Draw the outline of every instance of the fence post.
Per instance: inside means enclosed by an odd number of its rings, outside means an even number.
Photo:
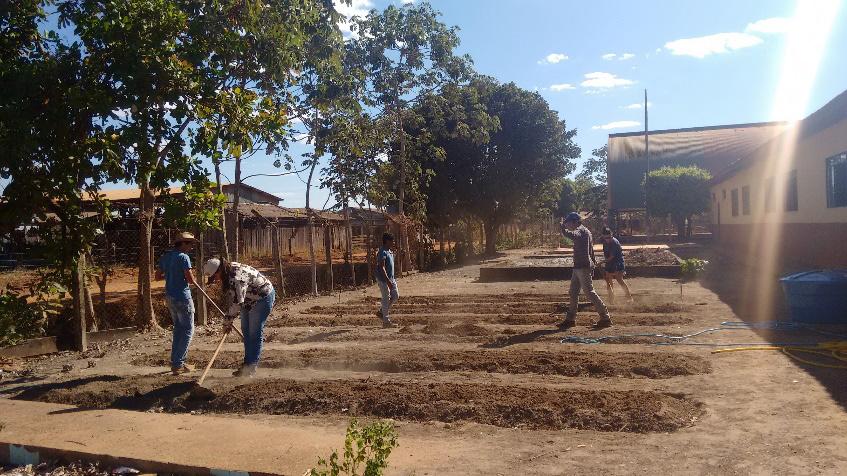
[[[204,236],[203,232],[197,232],[198,263],[195,268],[198,286],[202,292],[195,293],[197,306],[197,310],[195,318],[197,325],[205,326],[208,322],[207,303],[204,295],[205,289],[205,281],[202,270],[205,262],[204,240]]]
[[[331,293],[334,288],[334,280],[332,262],[332,245],[331,228],[328,222],[324,227],[324,239],[327,268],[327,272],[326,276],[327,282],[327,288]]]
[[[277,275],[277,280],[280,287],[281,297],[284,298],[286,293],[285,288],[285,282],[282,263],[280,247],[280,230],[275,226],[271,226],[274,267]]]

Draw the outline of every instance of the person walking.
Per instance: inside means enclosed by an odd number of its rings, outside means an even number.
[[[224,259],[212,258],[205,263],[203,269],[204,274],[209,276],[208,281],[209,286],[220,280],[224,296],[224,307],[227,317],[226,326],[232,326],[232,321],[240,315],[242,332],[244,341],[244,358],[242,366],[232,374],[238,377],[252,377],[256,373],[262,352],[264,327],[274,305],[276,293],[271,281],[253,267],[235,262],[228,262]]]
[[[625,291],[626,297],[630,302],[633,299],[629,288],[624,279],[625,271],[625,265],[622,247],[619,241],[613,236],[610,228],[604,227],[601,239],[603,246],[603,251],[605,260],[604,265],[604,277],[607,285],[609,300],[613,304],[615,300],[613,287],[615,279]]]
[[[394,325],[390,318],[390,307],[397,302],[399,298],[399,294],[394,273],[394,255],[393,251],[394,243],[394,238],[392,234],[388,233],[383,233],[383,245],[379,250],[376,259],[376,268],[375,272],[377,283],[381,292],[381,307],[376,316],[380,318],[385,328],[392,327]]]
[[[596,265],[596,260],[594,255],[592,233],[581,223],[581,216],[575,212],[571,212],[560,222],[562,234],[573,241],[573,266],[569,292],[570,301],[568,311],[564,321],[559,326],[563,328],[575,326],[575,319],[578,307],[578,298],[580,289],[589,297],[601,319],[595,323],[595,327],[599,328],[611,326],[612,322],[607,308],[593,287],[592,279],[593,269]]]
[[[174,376],[194,371],[194,367],[186,362],[188,351],[194,332],[194,317],[195,309],[190,290],[189,285],[198,286],[192,271],[191,261],[188,254],[192,251],[196,240],[192,234],[183,232],[178,235],[173,243],[173,247],[162,255],[158,263],[156,274],[156,280],[165,279],[165,297],[173,323],[173,333],[171,355],[171,369]]]

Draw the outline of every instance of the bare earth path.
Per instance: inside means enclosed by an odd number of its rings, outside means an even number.
[[[807,367],[776,351],[711,354],[708,346],[650,344],[663,339],[636,337],[606,340],[603,344],[560,344],[568,336],[592,338],[634,333],[683,335],[739,319],[721,297],[698,284],[679,285],[667,279],[632,279],[636,303],[612,306],[616,327],[599,331],[589,328],[596,316],[582,304],[577,327],[563,332],[554,327],[567,301],[562,282],[477,283],[478,265],[437,273],[412,275],[400,281],[401,302],[395,317],[400,327],[386,330],[376,326],[376,287],[279,306],[269,322],[264,366],[257,379],[242,382],[228,376],[241,354],[241,344],[229,342],[208,383],[219,397],[206,403],[186,399],[191,380],[164,375],[169,336],[143,336],[82,355],[73,353],[24,361],[27,373],[0,381],[0,397],[80,406],[85,421],[103,421],[103,428],[74,429],[73,438],[55,429],[72,423],[73,412],[41,413],[10,401],[0,405],[3,411],[14,408],[14,417],[0,414],[0,441],[33,435],[59,445],[71,438],[115,454],[136,451],[127,439],[134,431],[150,452],[186,459],[230,463],[234,468],[301,474],[318,458],[339,447],[349,416],[394,418],[402,445],[391,455],[389,474],[776,474],[847,474],[847,371]],[[727,330],[697,337],[693,342],[813,341],[821,337],[810,333]],[[192,433],[196,447],[177,453],[170,442],[144,437],[149,432],[177,436],[193,427],[240,436],[229,454],[225,441]],[[215,344],[213,329],[199,331],[189,357],[203,365]]]

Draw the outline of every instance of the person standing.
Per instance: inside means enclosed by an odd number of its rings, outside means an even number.
[[[240,315],[245,353],[242,366],[232,374],[238,377],[251,377],[255,375],[262,351],[264,326],[275,302],[275,290],[270,280],[251,266],[235,262],[228,262],[224,259],[212,258],[205,263],[203,269],[204,274],[209,276],[208,285],[214,284],[217,280],[221,282],[224,295],[224,307],[227,318],[226,327],[232,326],[232,321]]]
[[[612,322],[607,308],[593,287],[592,278],[593,270],[596,265],[596,260],[594,255],[592,234],[581,222],[580,214],[571,211],[561,222],[561,230],[563,235],[571,239],[573,243],[573,266],[569,292],[570,301],[568,311],[564,321],[559,326],[565,328],[575,326],[575,319],[578,307],[578,298],[580,289],[589,297],[601,319],[595,323],[595,327],[599,328],[611,326]]]
[[[613,288],[615,279],[619,283],[624,290],[628,300],[632,301],[632,296],[629,288],[627,284],[624,280],[625,270],[625,265],[621,243],[612,235],[610,228],[605,227],[601,236],[605,261],[604,264],[604,277],[607,285],[609,298],[610,303],[614,303],[614,292]]]
[[[399,294],[394,273],[394,255],[393,251],[394,243],[394,238],[392,234],[388,233],[383,233],[383,245],[379,250],[376,259],[376,268],[375,272],[377,283],[381,292],[381,309],[377,311],[377,315],[381,320],[385,328],[393,326],[390,316],[390,307],[397,302],[399,298]]]
[[[192,234],[183,232],[178,235],[173,244],[172,248],[163,254],[159,261],[156,276],[157,280],[165,279],[165,297],[173,323],[173,333],[171,355],[171,369],[174,376],[194,371],[194,367],[186,362],[187,355],[194,331],[194,315],[195,309],[190,290],[189,285],[198,286],[193,274],[189,254],[193,249],[196,239]]]

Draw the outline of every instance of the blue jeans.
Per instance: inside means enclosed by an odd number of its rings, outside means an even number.
[[[275,299],[275,290],[272,289],[266,297],[255,302],[249,311],[242,309],[240,316],[242,331],[244,338],[245,355],[244,360],[244,365],[254,365],[258,364],[262,349],[263,341],[263,332],[265,324],[273,306]]]
[[[190,343],[192,339],[194,331],[194,315],[195,311],[193,302],[190,298],[188,299],[175,298],[170,296],[165,296],[173,322],[173,336],[171,354],[171,364],[173,368],[178,368],[184,365]]]
[[[396,280],[392,279],[393,288],[389,288],[388,284],[380,280],[377,280],[382,296],[381,301],[381,308],[382,318],[384,322],[389,321],[389,314],[391,306],[399,300],[399,292],[396,284]]]

